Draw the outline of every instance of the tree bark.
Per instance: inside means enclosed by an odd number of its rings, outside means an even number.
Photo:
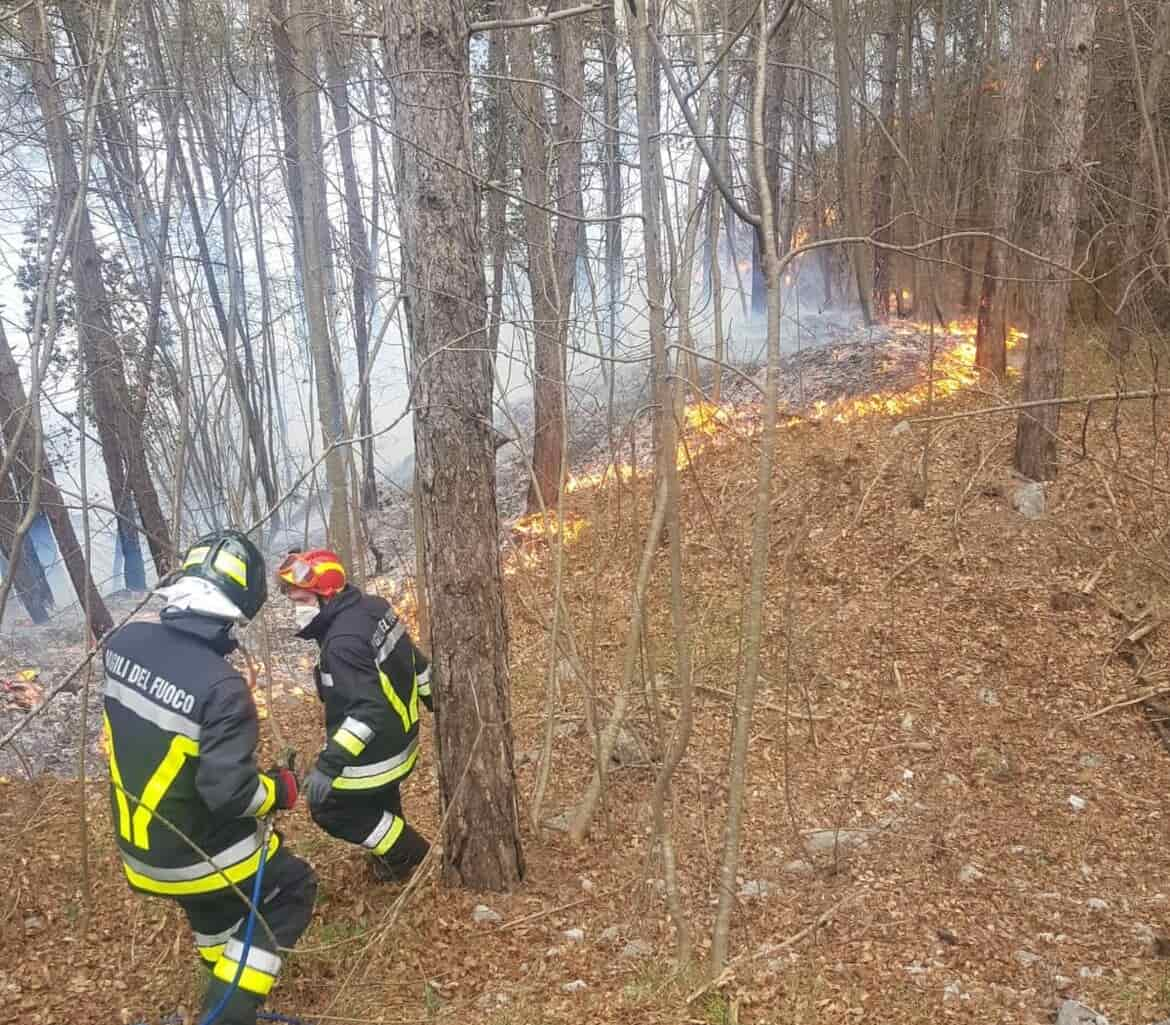
[[[1133,280],[1123,288],[1119,313],[1110,342],[1110,354],[1119,360],[1130,352],[1133,340],[1143,330],[1151,268],[1142,257],[1144,236],[1150,215],[1150,193],[1154,192],[1162,223],[1158,229],[1163,235],[1161,248],[1165,248],[1165,219],[1169,216],[1159,184],[1160,174],[1157,132],[1149,112],[1158,110],[1162,79],[1170,46],[1170,3],[1161,3],[1147,73],[1144,77],[1138,54],[1131,10],[1127,1],[1124,7],[1127,34],[1130,45],[1133,68],[1135,100],[1142,120],[1142,136],[1129,187],[1129,203],[1122,231],[1123,265]],[[1167,263],[1169,259],[1165,256],[1157,262]]]
[[[325,463],[329,494],[328,536],[332,545],[347,566],[352,566],[355,555],[352,539],[345,450],[338,444],[346,433],[342,405],[340,373],[334,359],[327,299],[329,288],[329,236],[322,166],[323,154],[318,146],[319,100],[316,75],[318,36],[311,0],[296,0],[297,16],[289,22],[290,58],[300,70],[295,80],[296,142],[301,206],[297,211],[301,223],[302,253],[302,280],[316,380],[317,404],[323,444],[327,448]]]
[[[1051,169],[1051,179],[1041,191],[1040,229],[1038,251],[1060,266],[1070,266],[1074,253],[1077,222],[1081,154],[1091,81],[1092,53],[1097,4],[1094,0],[1065,0],[1060,4],[1053,58],[1056,64],[1052,130],[1038,165]],[[1061,396],[1064,365],[1064,336],[1067,322],[1070,285],[1067,273],[1048,263],[1035,268],[1039,279],[1025,363],[1022,401],[1033,401]],[[1054,480],[1058,470],[1056,439],[1061,406],[1054,405],[1021,411],[1017,427],[1015,467],[1024,476],[1036,481]]]
[[[1034,9],[1031,4],[1017,3],[1012,8],[1012,47],[1002,95],[1002,106],[998,113],[999,130],[996,149],[992,222],[993,232],[1012,240],[1019,234],[1016,223],[1024,150],[1023,125],[1033,59],[1035,34]],[[989,376],[1002,381],[1006,374],[1006,333],[1005,292],[998,285],[1003,272],[1004,256],[1000,244],[988,242],[977,319],[975,366]]]
[[[341,47],[346,45],[335,31],[331,31],[325,47],[325,63],[328,93],[337,132],[338,148],[343,175],[350,266],[352,317],[360,392],[358,397],[362,460],[361,507],[367,511],[377,507],[371,399],[368,376],[370,307],[372,299],[370,283],[370,251],[362,208],[361,194],[353,150],[353,128],[350,116],[348,82],[349,62]]]
[[[473,171],[466,10],[452,0],[387,0],[385,45],[392,117],[397,130],[394,147],[399,225],[402,233],[415,388],[414,427],[425,536],[441,801],[444,818],[443,880],[478,890],[508,890],[524,876],[514,769],[506,630],[498,540],[494,439],[491,424],[493,381],[485,329],[486,296],[478,222],[479,191]]]
[[[862,234],[862,224],[857,177],[859,169],[855,127],[853,123],[851,85],[853,79],[849,49],[849,13],[847,0],[832,0],[834,50],[837,82],[837,147],[838,179],[845,233],[854,236]],[[868,246],[849,246],[848,256],[854,273],[862,316],[867,325],[871,322],[870,300],[872,289],[871,255]]]
[[[136,502],[158,575],[166,573],[173,552],[168,527],[149,471],[140,425],[131,422],[131,395],[110,314],[110,301],[102,274],[102,261],[88,212],[83,202],[77,220],[75,247],[70,261],[77,305],[77,330],[85,371],[92,380],[94,412],[114,508],[119,512],[118,529],[124,552],[138,549],[136,522],[130,515],[131,505]],[[25,45],[30,52],[29,72],[45,124],[49,157],[63,205],[71,208],[81,191],[81,181],[70,135],[49,33],[40,5],[32,4],[22,7],[20,16]]]
[[[77,538],[71,517],[60,492],[49,459],[42,453],[40,472],[40,506],[50,523],[60,552],[79,601],[84,607],[88,592],[92,631],[98,639],[113,626],[112,620],[85,561],[82,547]],[[29,400],[3,327],[0,321],[0,422],[3,426],[4,441],[31,470],[35,461],[35,446],[28,430],[18,436],[19,412],[28,406]]]
[[[879,115],[886,130],[891,136],[895,130],[894,117],[897,81],[897,61],[901,20],[900,0],[887,0],[887,22],[882,33],[882,52],[880,68],[881,85]],[[895,154],[893,146],[883,133],[879,133],[879,148],[878,167],[872,194],[873,231],[877,240],[888,243],[893,241],[892,219]],[[873,291],[871,305],[875,319],[882,322],[888,320],[891,280],[889,251],[879,248],[874,251],[873,266]]]

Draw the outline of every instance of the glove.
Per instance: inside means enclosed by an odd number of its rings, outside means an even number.
[[[332,789],[333,780],[317,767],[313,767],[306,781],[306,790],[309,803],[311,807],[318,807],[323,804],[328,797]]]
[[[284,810],[294,808],[299,795],[298,781],[294,773],[289,768],[279,767],[268,770],[267,775],[274,780],[276,791],[275,807]]]

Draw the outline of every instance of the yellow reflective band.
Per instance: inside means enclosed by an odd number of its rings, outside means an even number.
[[[133,844],[143,850],[150,850],[149,825],[156,809],[182,769],[187,758],[196,756],[200,748],[197,742],[185,736],[174,735],[167,754],[147,783],[133,815]]]
[[[379,678],[384,695],[391,706],[399,716],[402,722],[404,731],[409,732],[411,725],[409,712],[395,690],[391,681],[384,671],[379,668]]]
[[[400,817],[394,815],[394,821],[386,835],[377,845],[373,850],[374,855],[383,855],[388,852],[400,836],[404,828],[404,820]]]
[[[328,570],[332,569],[337,571],[344,577],[345,573],[344,569],[339,563],[330,561],[331,562],[321,562],[313,564],[314,571],[318,576]]]
[[[348,752],[355,757],[359,756],[366,747],[366,743],[358,737],[346,729],[339,729],[331,738]]]
[[[131,839],[131,822],[128,801],[126,797],[113,743],[112,730],[107,714],[103,713],[103,720],[107,743],[109,759],[110,778],[114,787],[115,799],[118,810],[119,832],[122,838],[129,843]]]
[[[254,875],[258,868],[262,851],[258,848],[252,855],[238,864],[218,870],[213,869],[207,875],[194,880],[174,881],[160,881],[139,873],[123,862],[123,867],[128,880],[134,886],[147,892],[172,896],[181,896],[208,893],[227,888],[234,884],[238,884]],[[269,841],[267,858],[271,858],[281,843],[279,837],[273,833]]]
[[[246,965],[243,970],[238,985],[239,989],[261,996],[267,996],[276,982],[275,976]],[[238,967],[238,962],[222,956],[215,965],[214,974],[216,978],[230,985],[235,978]]]
[[[412,691],[409,711],[412,724],[418,722],[419,718],[419,690],[416,677],[412,686]]]
[[[199,947],[199,953],[202,959],[213,965],[219,960],[227,943],[221,943],[213,946]]]
[[[386,785],[408,774],[412,769],[419,755],[417,747],[408,759],[400,765],[377,775],[362,777],[350,777],[342,775],[335,778],[333,782],[333,788],[340,790],[359,790],[372,789]]]
[[[223,573],[243,587],[247,587],[247,568],[245,563],[235,555],[227,551],[221,550],[217,554],[212,568]]]
[[[266,791],[266,796],[260,806],[255,813],[256,817],[262,817],[270,811],[275,803],[277,794],[277,789],[275,781],[271,778],[263,774],[259,774],[259,779]]]
[[[197,565],[201,564],[210,550],[210,546],[201,546],[190,550],[187,555],[182,568],[187,568],[193,565]]]

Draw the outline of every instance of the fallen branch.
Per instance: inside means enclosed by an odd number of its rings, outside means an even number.
[[[1097,394],[1037,400],[985,407],[978,409],[949,414],[926,417],[907,418],[907,422],[914,426],[934,423],[1023,410],[1033,408],[1096,402],[1101,401],[1119,401],[1153,398],[1166,394],[1166,390],[1156,388],[1137,391],[1103,393]]]
[[[541,910],[504,923],[495,931],[500,932],[576,907],[586,902],[589,898],[583,897],[568,903],[551,908]]]
[[[808,925],[778,944],[765,946],[763,954],[760,950],[742,954],[731,960],[721,973],[698,988],[689,995],[686,1002],[690,1004],[712,989],[726,984],[733,977],[735,965],[745,961],[749,961],[761,956],[773,956],[783,950],[790,948],[827,923],[843,907],[858,897],[859,893],[853,893],[846,896],[824,912]]]
[[[1159,687],[1133,698],[1113,703],[1098,710],[1081,716],[1078,721],[1087,721],[1104,715],[1110,712],[1142,703],[1163,694],[1170,693],[1170,689],[1163,687]]]

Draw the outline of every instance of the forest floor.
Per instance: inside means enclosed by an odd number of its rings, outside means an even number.
[[[752,725],[747,800],[729,971],[705,991],[698,971],[678,970],[649,811],[660,728],[669,734],[678,711],[665,548],[653,576],[648,654],[603,809],[581,847],[558,826],[582,795],[592,770],[591,703],[604,720],[620,685],[632,581],[650,508],[646,481],[579,485],[566,500],[562,589],[583,674],[558,673],[550,781],[539,835],[529,822],[546,711],[554,548],[527,523],[506,553],[515,734],[528,879],[513,895],[479,895],[443,889],[433,870],[407,893],[370,882],[360,854],[320,834],[301,806],[280,818],[290,849],[312,861],[322,880],[315,919],[271,999],[276,1010],[321,1022],[597,1023],[1048,1022],[1057,1000],[1072,995],[1121,1024],[1144,1025],[1170,1015],[1170,883],[1164,805],[1170,784],[1170,758],[1139,699],[1168,685],[1170,593],[1168,421],[1165,408],[1137,402],[1065,409],[1060,478],[1048,488],[1045,514],[1030,520],[1011,507],[1013,415],[940,422],[930,437],[928,498],[921,508],[910,501],[926,432],[896,425],[913,410],[876,402],[846,421],[793,419],[779,432],[760,692]],[[105,785],[48,778],[0,783],[0,1021],[44,1025],[125,1025],[193,1006],[198,974],[189,933],[176,910],[127,891],[110,837]],[[696,683],[694,736],[674,779],[671,819],[689,928],[699,963],[709,954],[727,790],[726,773],[759,447],[757,410],[739,406],[722,423],[699,420],[683,479],[684,585]],[[319,746],[319,713],[309,676],[314,650],[290,638],[291,617],[273,601],[273,700],[262,709],[304,753]],[[1093,338],[1070,339],[1066,395],[1109,391],[1115,379]],[[439,826],[429,719],[422,764],[404,790],[407,815],[432,838]],[[983,407],[994,398],[965,388],[938,400],[936,414]],[[1151,373],[1136,360],[1127,383],[1142,388]],[[87,836],[89,901],[85,900],[81,836]],[[822,829],[842,831],[824,850]]]

